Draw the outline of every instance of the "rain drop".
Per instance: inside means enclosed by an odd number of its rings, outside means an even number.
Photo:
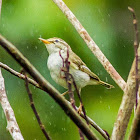
[[[52,105],[51,108],[52,109],[55,107]]]
[[[107,15],[110,17],[110,14]]]
[[[49,122],[50,127],[51,126],[51,122]]]
[[[108,82],[108,78],[106,76],[106,82]]]

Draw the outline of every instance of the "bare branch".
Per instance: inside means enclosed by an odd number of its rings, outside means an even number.
[[[69,54],[69,49],[67,46],[67,50],[66,55],[67,53],[65,60],[61,54],[61,51],[59,51],[59,54],[62,59],[63,63],[63,69],[62,67],[65,77],[64,77],[65,79],[67,84],[68,90],[69,95],[71,104],[73,108],[77,111],[76,104],[75,106],[74,92],[72,90],[72,85],[74,85],[75,88],[78,95],[79,95],[78,97],[80,96],[79,91],[78,92],[76,84],[73,77],[70,73],[70,71],[69,73],[70,69]],[[81,130],[79,129],[80,140],[84,140],[84,136]],[[88,124],[89,124],[87,120],[87,115],[86,117],[85,109],[83,109],[83,113],[85,117],[85,119],[87,123]],[[81,103],[83,108],[84,108],[82,102],[82,100],[80,100],[80,104]],[[75,84],[73,84],[74,82]]]
[[[124,138],[128,124],[132,111],[132,109],[133,109],[136,97],[135,90],[136,90],[135,73],[135,59],[133,63],[128,77],[127,84],[122,100],[118,113],[117,119],[114,125],[113,131],[112,134],[112,140],[122,140]]]
[[[132,125],[131,130],[129,137],[129,140],[139,140],[140,136],[140,100],[139,100],[135,115],[135,117],[134,117]]]
[[[17,124],[13,109],[11,108],[13,107],[11,107],[6,94],[4,82],[4,79],[1,72],[1,68],[0,70],[0,102],[2,107],[4,111],[5,117],[6,115],[7,124],[7,128],[11,135],[14,140],[24,140],[24,139],[19,128],[18,124]]]
[[[138,24],[137,26],[138,20],[137,22],[136,15],[134,9],[133,9],[130,7],[127,8],[132,12],[133,18],[133,22],[135,34],[134,46],[135,58],[136,59],[135,64],[136,62],[135,66],[135,70],[136,76],[135,75],[136,85],[136,107],[137,109],[138,99],[138,91],[139,85],[138,72],[139,74],[138,65],[138,60],[139,58],[138,53],[139,41],[139,37]]]
[[[46,133],[48,132],[46,131],[44,126],[37,111],[35,106],[34,103],[32,95],[32,93],[29,88],[29,85],[26,73],[23,69],[23,72],[25,76],[25,86],[29,97],[30,103],[30,105],[34,113],[40,127],[40,128],[44,135],[47,140],[51,140],[50,136]]]
[[[101,129],[92,119],[87,116],[87,119],[90,125],[94,127],[106,140],[108,140],[108,138],[105,132],[103,132],[105,131]],[[15,76],[16,76],[22,79],[25,80],[25,76],[23,74],[19,73],[12,69],[8,66],[0,62],[0,67],[1,67],[8,71]],[[27,77],[27,78],[29,81],[28,82],[38,88],[42,90],[44,90],[40,87],[39,87],[37,83],[35,83],[37,82],[32,79]],[[85,119],[85,117],[83,113],[81,111],[80,116]],[[69,104],[71,103],[69,102],[68,102]],[[76,109],[78,109],[77,106]],[[20,77],[19,76],[20,74]]]
[[[21,79],[25,80],[25,75],[22,74],[14,70],[5,64],[4,65],[1,61],[0,63],[0,67],[3,68],[8,71],[12,74],[20,78]],[[30,83],[38,88],[42,89],[40,88],[42,87],[38,87],[40,86],[32,79],[28,77],[27,78],[29,83]]]
[[[71,119],[82,131],[86,136],[87,138],[92,140],[96,140],[96,138],[92,132],[89,128],[87,124],[85,124],[85,123],[77,113],[66,100],[64,97],[62,97],[60,93],[44,78],[35,68],[21,53],[16,47],[7,40],[1,35],[0,36],[0,44],[15,60],[27,71],[40,86],[43,90],[47,92],[60,106],[64,111]]]
[[[54,2],[61,10],[69,20],[72,24],[83,39],[86,43],[89,48],[92,52],[97,58],[104,67],[106,70],[110,75],[113,79],[123,91],[124,91],[126,84],[124,80],[122,78],[114,68],[112,65],[101,51],[99,48],[89,35],[88,33],[81,24],[75,16],[66,5],[62,0],[53,0]]]

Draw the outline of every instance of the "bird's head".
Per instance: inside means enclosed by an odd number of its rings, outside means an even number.
[[[45,45],[49,53],[50,54],[59,52],[61,50],[65,50],[63,51],[67,50],[68,47],[70,49],[69,45],[63,40],[59,38],[55,37],[53,38],[46,39],[40,38],[38,39],[41,40]]]

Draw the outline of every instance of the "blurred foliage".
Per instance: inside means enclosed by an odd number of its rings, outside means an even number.
[[[115,89],[108,90],[101,86],[88,86],[82,90],[82,97],[88,115],[101,127],[107,131],[111,135],[112,130],[123,94],[122,90],[118,87],[89,49],[71,24],[59,9],[53,2],[52,0],[3,0],[0,27],[0,32],[20,50],[40,72],[48,81],[62,93],[66,90],[54,82],[51,78],[46,65],[48,54],[43,44],[37,39],[40,37],[46,38],[57,37],[64,39],[89,67],[93,71],[99,75],[101,79],[114,85]],[[140,19],[140,0],[103,0],[71,0],[67,1],[65,0],[66,4],[72,11],[86,29],[115,68],[126,81],[134,57],[133,46],[133,33],[132,16],[126,7],[130,6],[134,8],[137,14],[138,19]],[[28,97],[24,85],[24,81],[20,80],[4,70],[2,70],[5,82],[8,98],[13,108],[21,131],[25,139],[26,140],[43,140],[45,139],[38,125],[34,115],[30,107]],[[78,130],[74,124],[65,114],[61,109],[48,95],[30,85],[33,95],[35,105],[46,128],[53,140],[79,140]],[[21,67],[0,47],[0,61],[8,65],[19,72]],[[11,137],[6,129],[6,122],[4,114],[0,106],[0,139],[5,140],[11,140]],[[103,139],[94,129],[93,130],[101,140]],[[77,97],[76,98],[77,106],[79,103]],[[68,95],[66,97],[68,100]]]

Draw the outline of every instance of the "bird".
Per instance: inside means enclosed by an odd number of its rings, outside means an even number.
[[[63,59],[66,59],[67,57],[67,50],[69,50],[69,59],[68,57],[69,65],[69,72],[73,77],[76,84],[78,90],[81,91],[82,88],[88,85],[101,85],[109,89],[114,88],[114,86],[105,82],[104,82],[95,74],[91,71],[88,67],[77,54],[74,53],[69,45],[63,40],[59,38],[55,37],[47,39],[39,38],[39,40],[40,40],[44,43],[49,54],[47,62],[47,65],[50,72],[50,74],[53,80],[58,84],[67,89],[68,89],[67,84],[65,78],[61,75],[63,66]],[[67,94],[67,91],[62,94],[63,95]],[[72,90],[74,90],[74,87],[72,87]]]

